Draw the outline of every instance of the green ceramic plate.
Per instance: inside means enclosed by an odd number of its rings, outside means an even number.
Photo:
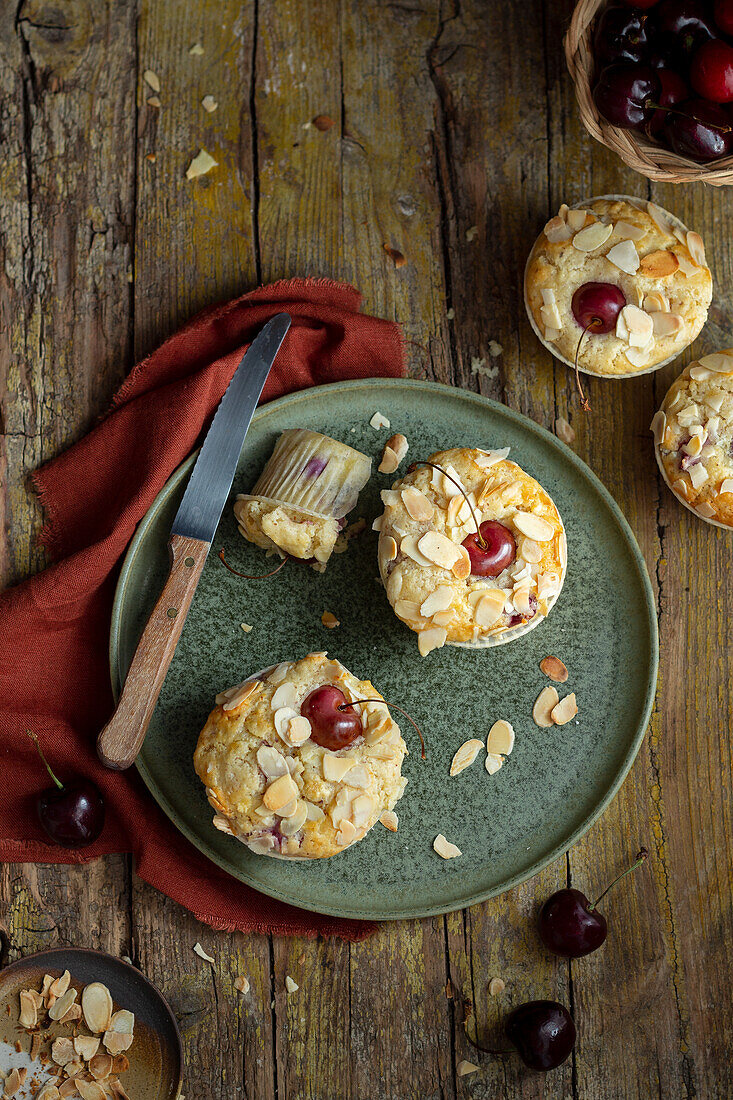
[[[538,479],[555,499],[567,528],[569,566],[563,592],[546,622],[512,644],[478,652],[447,647],[420,658],[415,636],[392,614],[377,576],[376,535],[369,530],[321,574],[292,562],[273,579],[254,583],[232,576],[211,553],[138,762],[139,771],[158,803],[187,838],[219,866],[262,892],[314,911],[357,918],[398,919],[447,912],[499,893],[532,876],[577,841],[609,803],[627,773],[641,743],[652,706],[657,670],[656,618],[651,588],[641,553],[617,505],[588,468],[557,439],[520,414],[472,393],[424,382],[371,380],[339,383],[294,394],[262,407],[252,420],[232,493],[251,487],[282,429],[302,427],[325,432],[373,455],[377,466],[387,433],[368,426],[378,409],[408,438],[413,459],[453,445],[512,446],[511,457]],[[360,844],[329,860],[290,863],[251,854],[243,845],[213,828],[211,810],[192,765],[192,754],[216,692],[271,664],[324,649],[411,713],[426,735],[428,758],[424,763],[408,723],[402,724],[411,752],[403,768],[410,782],[398,809],[400,824],[396,835],[377,825]],[[165,579],[169,531],[192,464],[192,458],[172,476],[141,523],[128,552],[118,584],[111,631],[111,671],[115,692],[125,677],[145,621]],[[549,653],[558,655],[571,671],[566,690],[578,693],[579,717],[564,727],[540,731],[530,718],[534,700],[546,682],[537,665]],[[480,758],[457,778],[447,775],[454,750],[469,737],[483,738],[499,716],[511,721],[517,733],[514,752],[499,773],[489,777]],[[238,535],[230,506],[226,507],[213,550],[225,547],[230,561],[245,572],[261,573],[268,561]],[[352,516],[364,515],[370,523],[381,510],[379,493],[393,478],[375,473]],[[460,846],[463,856],[446,863],[431,850],[438,831]],[[342,625],[330,632],[320,622],[323,610],[333,611]]]

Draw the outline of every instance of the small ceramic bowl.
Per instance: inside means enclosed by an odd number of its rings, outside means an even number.
[[[547,350],[558,360],[574,370],[575,363],[560,352],[552,342],[546,340],[535,319],[529,303],[527,285],[527,274],[537,246],[541,239],[541,233],[531,248],[525,267],[523,283],[524,304],[530,324],[536,336]],[[578,368],[581,373],[600,378],[611,379],[634,378],[657,371],[679,357],[693,341],[691,339],[687,344],[663,360],[650,366],[626,372],[611,374],[592,370],[579,363]],[[571,209],[587,208],[593,203],[601,200],[624,201],[640,209],[647,210],[647,202],[637,197],[619,194],[605,194],[588,198],[572,205]],[[664,208],[658,208],[673,228],[685,234],[689,231],[682,221]]]
[[[687,500],[676,488],[666,469],[661,452],[661,446],[667,424],[666,416],[668,400],[681,381],[690,377],[690,371],[708,370],[706,361],[720,361],[727,357],[730,361],[730,370],[727,375],[733,374],[733,349],[727,349],[721,353],[714,353],[688,365],[669,388],[659,409],[652,421],[650,429],[654,437],[654,453],[660,472],[665,483],[679,503],[698,518],[711,525],[729,531],[733,530],[733,525],[705,514],[706,500],[697,505]],[[719,374],[726,374],[725,370],[719,366]],[[711,380],[716,372],[710,372]]]
[[[116,1008],[124,1008],[134,1013],[135,1019],[133,1044],[127,1052],[130,1067],[119,1079],[134,1100],[178,1100],[182,1089],[183,1053],[180,1032],[173,1012],[156,987],[133,966],[119,958],[91,949],[59,948],[23,957],[0,971],[0,1061],[6,1074],[14,1068],[27,1070],[26,1084],[16,1094],[16,1100],[24,1100],[31,1095],[31,1087],[37,1088],[48,1080],[56,1082],[47,1072],[47,1042],[35,1059],[31,1060],[29,1033],[19,1025],[19,992],[23,989],[40,990],[45,973],[57,978],[67,969],[71,975],[71,986],[79,989],[93,982],[101,982],[109,989]],[[51,1025],[63,1035],[71,1034],[67,1025]],[[51,1030],[44,1027],[42,1035]]]

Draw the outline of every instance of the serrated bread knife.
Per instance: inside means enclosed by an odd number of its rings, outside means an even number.
[[[111,769],[124,770],[133,763],[140,749],[176,648],[232,484],[243,443],[267,377],[291,323],[290,315],[281,313],[274,316],[258,334],[241,360],[217,409],[196,461],[172,527],[169,543],[170,572],[136,649],[116,710],[98,737],[97,750],[101,762]]]

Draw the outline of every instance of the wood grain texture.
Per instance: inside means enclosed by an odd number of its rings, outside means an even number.
[[[130,955],[169,997],[183,1025],[187,1096],[276,1100],[518,1100],[522,1098],[725,1100],[733,1094],[730,974],[733,969],[732,826],[730,539],[682,510],[659,481],[647,426],[679,364],[635,381],[587,381],[592,413],[582,415],[571,374],[540,346],[527,323],[521,293],[523,263],[535,235],[559,203],[611,191],[651,197],[674,210],[709,241],[717,291],[709,322],[694,348],[697,354],[731,343],[733,248],[728,231],[730,192],[696,187],[652,187],[583,133],[560,49],[571,0],[308,0],[137,1],[25,0],[17,11],[0,7],[0,122],[7,152],[1,169],[0,404],[4,432],[0,463],[5,529],[0,575],[6,582],[41,565],[32,541],[41,513],[22,482],[25,472],[78,436],[103,407],[126,368],[199,308],[263,281],[296,274],[332,275],[360,286],[368,310],[398,320],[406,329],[411,374],[482,390],[551,428],[559,414],[573,423],[576,452],[589,462],[619,502],[643,548],[657,596],[662,656],[659,693],[649,733],[626,783],[608,811],[569,855],[509,894],[449,917],[387,925],[362,944],[215,933],[136,878],[122,856],[87,867],[6,866],[0,878],[0,927],[5,959],[56,943],[91,945]],[[555,1074],[533,1077],[512,1060],[479,1055],[466,1039],[464,1000],[472,1004],[480,1035],[497,1038],[503,1013],[523,999],[550,996],[572,1006],[580,1033],[574,1057]],[[604,950],[572,964],[547,956],[535,931],[536,912],[547,894],[569,881],[594,897],[643,843],[651,850],[650,863],[603,903],[611,931]],[[202,147],[218,162],[208,175],[187,181],[185,168]],[[215,959],[213,966],[192,953],[198,939]],[[456,1075],[463,1058],[481,1067],[468,1077]],[[252,983],[245,997],[233,988],[239,974]],[[487,991],[494,975],[507,984],[497,997]],[[157,74],[159,94],[143,78],[146,69]],[[210,114],[200,104],[207,94],[219,104]],[[405,256],[398,268],[384,246]]]

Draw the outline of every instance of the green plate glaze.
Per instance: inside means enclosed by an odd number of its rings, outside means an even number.
[[[211,553],[137,765],[153,796],[184,835],[216,864],[262,892],[309,910],[354,918],[401,919],[452,911],[502,892],[527,879],[575,843],[603,811],[621,785],[641,744],[651,710],[657,675],[657,623],[651,587],[640,550],[616,503],[585,464],[553,436],[520,414],[476,394],[426,382],[371,380],[334,384],[289,395],[259,409],[250,427],[231,495],[251,487],[282,430],[300,426],[327,433],[374,456],[376,470],[387,433],[368,426],[378,409],[408,438],[413,459],[451,446],[512,447],[511,457],[537,478],[555,499],[567,528],[569,565],[564,590],[546,622],[512,644],[478,651],[447,647],[420,658],[415,636],[392,614],[377,576],[376,535],[370,530],[352,542],[346,554],[333,557],[324,575],[294,563],[268,581],[250,582],[232,576]],[[295,863],[258,856],[212,827],[212,812],[192,765],[193,749],[217,692],[265,666],[323,648],[410,712],[425,733],[429,758],[424,762],[408,722],[401,725],[411,751],[403,769],[410,782],[397,808],[400,822],[396,835],[377,825],[363,841],[332,859]],[[122,567],[111,622],[111,674],[118,693],[143,627],[167,574],[167,539],[194,457],[173,475],[138,528]],[[546,681],[537,664],[547,654],[557,654],[571,671],[566,690],[578,693],[579,717],[564,727],[540,731],[531,720],[533,702]],[[457,778],[447,775],[453,752],[469,737],[483,738],[499,716],[511,721],[517,734],[514,752],[499,773],[489,777],[480,758]],[[267,564],[264,554],[241,539],[228,504],[213,549],[226,548],[228,559],[244,572],[261,573]],[[379,493],[393,478],[375,472],[353,515],[372,519],[381,512]],[[431,849],[438,831],[460,846],[463,856],[445,863]],[[324,609],[335,613],[342,625],[330,632],[320,622]]]

